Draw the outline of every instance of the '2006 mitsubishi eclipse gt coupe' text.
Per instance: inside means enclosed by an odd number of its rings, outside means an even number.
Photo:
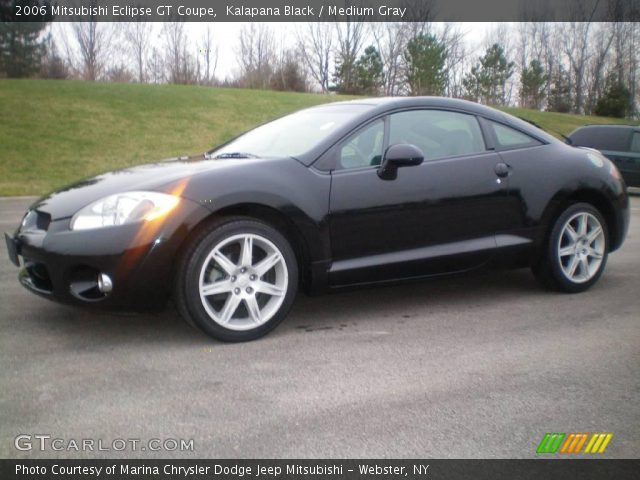
[[[183,318],[213,337],[226,341],[252,340],[268,333],[286,317],[299,287],[314,292],[464,272],[488,265],[531,268],[544,285],[566,292],[583,292],[596,282],[604,270],[608,254],[621,246],[629,224],[629,204],[624,183],[616,166],[595,150],[569,146],[534,126],[499,111],[465,101],[441,98],[420,97],[361,100],[334,103],[303,110],[260,126],[200,156],[138,166],[89,178],[47,195],[31,205],[16,233],[5,236],[12,261],[22,267],[18,278],[26,288],[45,297],[69,303],[140,310],[159,307],[171,296]]]

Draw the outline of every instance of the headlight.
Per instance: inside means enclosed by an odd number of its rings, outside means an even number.
[[[83,208],[74,215],[70,226],[71,230],[81,230],[120,225],[141,221],[148,221],[156,219],[170,212],[179,203],[179,198],[175,196],[156,192],[135,191],[117,194],[106,197]]]
[[[611,176],[612,176],[619,181],[623,181],[623,178],[619,170],[616,165],[612,162],[610,162],[610,172]]]

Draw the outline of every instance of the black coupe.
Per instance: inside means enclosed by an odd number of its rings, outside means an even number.
[[[604,270],[608,254],[621,246],[629,224],[629,206],[625,186],[616,167],[596,150],[568,146],[538,128],[502,112],[465,101],[440,98],[386,98],[334,103],[299,111],[256,128],[200,156],[138,166],[89,178],[47,195],[33,204],[16,233],[6,236],[10,259],[22,268],[18,278],[27,289],[48,298],[76,304],[143,310],[157,308],[171,297],[184,318],[218,340],[246,341],[265,335],[286,317],[299,286],[309,293],[464,272],[486,266],[530,267],[544,285],[567,292],[581,292],[595,283]]]

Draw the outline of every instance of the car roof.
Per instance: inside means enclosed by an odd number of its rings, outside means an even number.
[[[579,130],[586,129],[601,129],[599,128],[608,129],[614,129],[635,130],[640,129],[640,125],[613,124],[589,124],[576,128],[573,133]]]
[[[419,96],[415,97],[382,97],[366,98],[335,102],[319,105],[311,108],[319,108],[335,106],[342,107],[353,105],[360,105],[372,107],[363,113],[362,117],[370,117],[398,109],[409,108],[438,108],[455,110],[481,116],[511,126],[548,143],[558,142],[558,140],[550,134],[530,123],[524,120],[499,110],[470,101],[445,97],[427,96]]]
[[[361,105],[368,105],[383,110],[389,110],[397,108],[418,107],[446,108],[463,110],[489,117],[501,118],[505,114],[501,111],[466,100],[432,96],[420,96],[418,97],[377,97],[335,102],[328,104],[324,104],[321,106],[338,106]]]

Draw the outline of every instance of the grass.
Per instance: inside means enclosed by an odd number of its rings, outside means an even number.
[[[0,195],[42,194],[78,179],[108,170],[165,158],[202,152],[259,123],[304,107],[341,99],[336,96],[229,89],[216,89],[193,86],[93,83],[74,81],[10,80],[2,79],[0,83]],[[519,109],[506,109],[511,113],[529,118],[546,128],[566,134],[578,126],[588,123],[612,123],[613,119],[541,112]]]
[[[253,126],[286,113],[339,98],[333,96],[230,89],[216,89],[193,86],[91,83],[76,81],[0,80],[0,195],[42,194],[81,178],[108,170],[165,158],[202,152]]]
[[[638,124],[638,122],[627,119],[612,118],[606,117],[577,115],[564,113],[548,112],[542,112],[537,110],[533,110],[517,108],[503,108],[502,110],[513,115],[525,118],[538,124],[551,133],[560,139],[561,135],[567,135],[577,128],[584,125],[591,124]]]

